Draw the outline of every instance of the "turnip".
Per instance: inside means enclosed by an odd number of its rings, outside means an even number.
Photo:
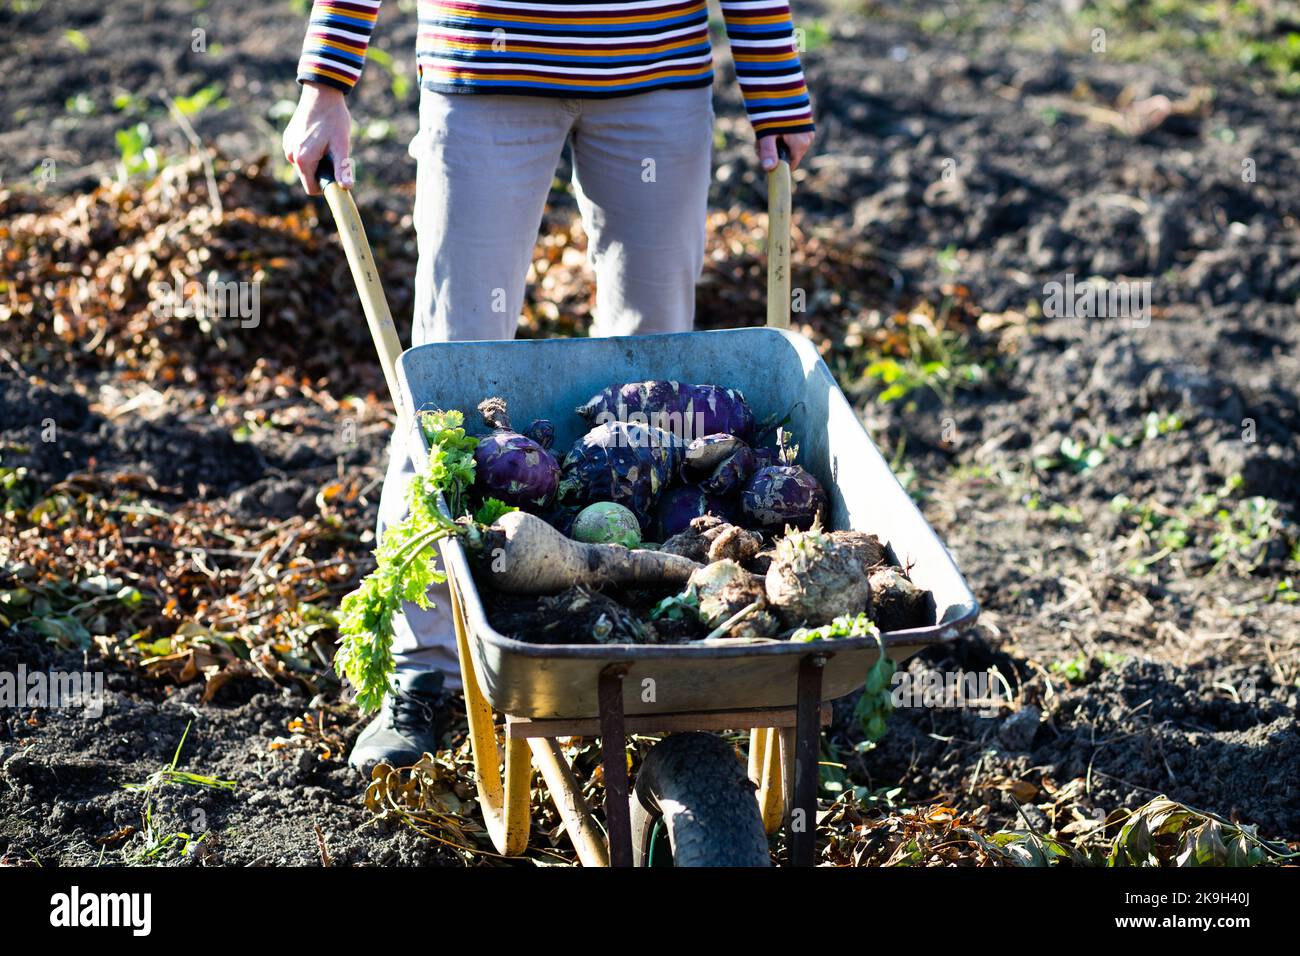
[[[725,631],[727,637],[769,637],[777,632],[778,620],[768,612],[763,580],[747,571],[737,562],[730,560],[720,560],[694,571],[688,580],[688,588],[693,589],[698,598],[698,612],[702,621],[715,629],[749,607],[753,609]]]
[[[848,549],[856,556],[863,567],[869,573],[887,560],[886,548],[875,534],[851,530],[837,530],[829,532],[827,536],[838,545]]]
[[[575,540],[586,543],[612,543],[634,548],[641,544],[640,525],[635,515],[628,509],[614,502],[598,502],[583,509],[573,520],[571,537]]]
[[[869,580],[872,593],[873,617],[882,631],[893,631],[926,626],[934,624],[934,615],[930,605],[931,595],[908,579],[900,569],[889,567],[883,567],[870,573]]]
[[[715,562],[727,559],[742,563],[749,562],[759,553],[763,543],[761,536],[711,515],[707,515],[691,520],[689,527],[666,541],[660,550],[702,562]]]
[[[410,484],[408,516],[387,528],[375,552],[376,566],[342,602],[339,618],[340,645],[334,661],[336,671],[355,687],[357,704],[364,712],[376,709],[392,688],[394,620],[407,602],[430,608],[429,589],[446,578],[434,564],[430,551],[442,540],[459,535],[487,569],[491,581],[502,591],[529,594],[558,593],[577,585],[618,584],[669,589],[680,588],[699,565],[681,556],[614,545],[583,544],[568,539],[540,517],[519,510],[501,513],[501,502],[486,501],[477,513],[481,520],[495,519],[486,529],[467,514],[468,491],[476,483],[477,455],[483,443],[465,433],[460,411],[422,412],[416,417],[429,450],[425,466]],[[440,498],[449,504],[450,516],[440,508]],[[549,453],[520,435],[546,457]],[[487,414],[505,413],[491,405]]]
[[[684,584],[699,565],[681,556],[641,549],[630,549],[618,544],[585,544],[566,538],[540,518],[522,511],[502,515],[495,524],[481,531],[470,529],[465,536],[479,553],[482,573],[495,589],[514,594],[554,594],[576,585],[594,587],[605,585],[670,588]]]
[[[792,530],[776,544],[774,557],[764,579],[767,601],[786,627],[816,627],[844,614],[853,615],[870,609],[871,588],[861,563],[849,548],[839,546],[815,524],[808,532]]]
[[[672,381],[654,380],[634,383],[609,385],[575,410],[590,426],[610,421],[619,421],[652,425],[669,431],[685,441],[701,436],[722,433],[748,438],[754,427],[754,415],[740,391],[713,385],[690,385]]]
[[[475,469],[475,491],[481,497],[495,497],[514,506],[538,509],[546,507],[553,499],[560,477],[559,466],[549,452],[535,440],[512,430],[507,414],[506,403],[500,398],[489,398],[477,406],[487,424],[494,429],[493,433],[479,441],[474,453]]]
[[[777,465],[759,469],[750,480],[741,496],[742,509],[747,517],[762,528],[778,530],[786,526],[807,530],[821,514],[826,504],[826,495],[820,484],[809,472],[797,465]]]

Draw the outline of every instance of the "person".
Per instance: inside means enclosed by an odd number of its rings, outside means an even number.
[[[576,3],[559,0],[419,0],[416,60],[420,82],[419,129],[409,149],[418,164],[414,219],[418,250],[412,343],[513,338],[525,295],[526,277],[545,204],[563,148],[570,149],[575,193],[598,286],[591,334],[604,336],[690,331],[694,318],[694,286],[702,271],[713,137],[712,60],[707,0],[616,0]],[[348,93],[359,80],[381,0],[314,0],[298,70],[302,96],[283,136],[284,152],[310,195],[320,193],[314,170],[326,152],[334,158],[339,184],[351,187]],[[796,167],[812,143],[815,125],[786,0],[721,0],[721,10],[761,167],[775,169],[780,143]],[[380,759],[401,766],[438,747],[443,689],[460,686],[447,594],[443,588],[428,611],[408,604],[396,624],[397,677],[380,713],[361,734],[348,761],[365,772]],[[414,472],[401,435],[394,436],[379,512],[378,533],[403,517],[406,486]]]

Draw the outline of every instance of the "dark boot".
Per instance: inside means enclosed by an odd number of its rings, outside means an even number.
[[[403,672],[396,676],[393,688],[385,698],[380,712],[360,734],[348,759],[349,765],[367,775],[380,761],[395,767],[408,766],[418,761],[424,753],[437,751],[446,723],[445,694],[442,689],[445,676],[437,670]]]

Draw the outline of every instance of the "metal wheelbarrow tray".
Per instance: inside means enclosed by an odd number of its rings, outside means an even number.
[[[801,335],[772,327],[634,337],[434,343],[412,348],[400,356],[398,373],[404,410],[457,409],[470,413],[488,395],[507,400],[515,421],[550,418],[556,426],[555,448],[567,449],[587,428],[573,410],[609,384],[660,378],[741,389],[759,419],[792,411],[791,428],[800,447],[799,462],[820,480],[828,493],[830,528],[869,531],[888,544],[917,585],[933,594],[937,624],[885,634],[888,656],[900,662],[929,645],[954,637],[977,619],[978,604],[941,542],[892,474],[810,341]],[[595,718],[599,714],[598,679],[611,665],[623,665],[623,712],[630,718],[655,714],[783,708],[795,706],[800,664],[813,650],[824,652],[820,699],[827,702],[856,690],[879,653],[875,638],[838,639],[815,644],[718,642],[690,645],[540,645],[517,640],[492,629],[459,541],[442,542],[443,559],[463,615],[481,691],[494,709],[520,719]],[[425,448],[418,440],[417,468]]]

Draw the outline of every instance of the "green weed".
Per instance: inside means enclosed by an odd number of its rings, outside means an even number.
[[[230,101],[222,95],[223,87],[219,84],[210,84],[187,96],[176,97],[173,101],[177,110],[187,118],[193,118],[200,115],[209,108],[223,110],[229,107]]]
[[[1041,472],[1065,470],[1078,474],[1086,472],[1102,464],[1113,449],[1128,449],[1172,432],[1180,431],[1183,426],[1182,418],[1173,413],[1162,415],[1154,411],[1146,414],[1139,428],[1126,434],[1105,433],[1095,446],[1072,436],[1062,436],[1057,454],[1036,456],[1033,461],[1034,467]]]
[[[388,74],[390,90],[394,98],[399,101],[404,101],[410,96],[412,88],[412,82],[406,71],[398,64],[390,53],[383,49],[376,47],[371,47],[367,52],[367,58],[370,63],[376,64]]]
[[[1199,496],[1190,508],[1179,510],[1148,502],[1136,502],[1123,495],[1113,497],[1110,506],[1115,512],[1135,519],[1135,536],[1158,548],[1155,552],[1136,559],[1129,566],[1130,573],[1141,574],[1172,554],[1190,547],[1202,547],[1215,562],[1213,570],[1227,564],[1244,573],[1250,573],[1262,563],[1267,545],[1277,537],[1289,543],[1289,556],[1294,562],[1300,554],[1300,539],[1293,526],[1283,515],[1276,501],[1260,496],[1232,500],[1231,496],[1242,486],[1241,476],[1233,476],[1216,492]]]
[[[91,44],[88,39],[82,31],[74,29],[65,29],[62,35],[63,39],[78,52],[84,54],[88,52]]]
[[[1052,673],[1060,675],[1071,684],[1085,684],[1094,679],[1101,670],[1115,669],[1125,663],[1129,658],[1105,651],[1095,655],[1080,654],[1076,657],[1052,662],[1049,668]]]
[[[173,785],[203,787],[229,792],[236,788],[236,782],[178,769],[179,757],[193,722],[187,724],[169,765],[154,772],[142,783],[125,784],[124,789],[142,791],[146,797],[142,811],[141,848],[129,857],[130,862],[140,863],[151,862],[163,856],[172,848],[178,848],[182,856],[187,855],[207,837],[206,832],[196,837],[188,832],[172,829],[155,818],[154,797],[161,788]]]
[[[161,167],[160,155],[153,145],[153,135],[148,123],[140,122],[130,127],[116,132],[115,137],[119,152],[119,178],[124,180],[138,175],[149,176],[155,175]]]
[[[884,356],[866,366],[864,374],[867,380],[885,386],[877,397],[880,402],[887,403],[903,399],[922,389],[928,389],[946,403],[952,402],[958,389],[978,387],[988,379],[988,369],[976,360],[971,350],[969,340],[965,335],[925,323],[909,323],[907,328],[908,354],[903,357]]]

